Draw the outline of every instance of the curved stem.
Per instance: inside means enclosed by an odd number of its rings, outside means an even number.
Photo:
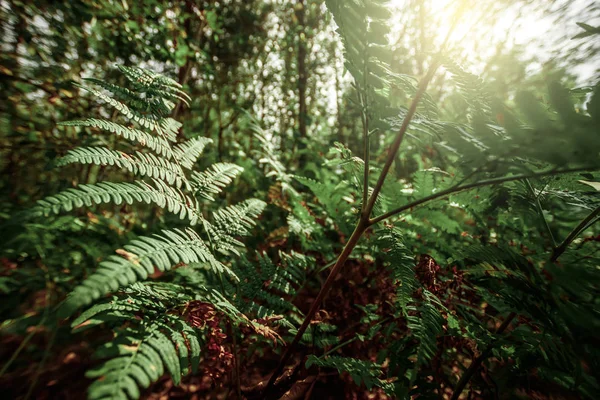
[[[579,234],[589,227],[591,222],[600,214],[600,206],[594,210],[582,221],[577,225],[559,246],[555,247],[553,251],[551,260],[554,262],[565,252],[567,248]]]
[[[494,185],[517,180],[555,175],[560,174],[593,170],[598,168],[575,168],[577,169],[553,170],[535,173],[495,178],[490,179],[477,182],[462,186],[455,186],[437,193],[425,197],[414,201],[370,220],[368,225],[372,225],[386,219],[417,206],[445,197],[452,194],[480,187]]]
[[[557,244],[549,224],[545,216],[539,199],[539,195],[536,195],[534,188],[531,184],[529,179],[525,179],[524,181],[526,185],[534,200],[536,208],[544,224],[547,233],[552,242],[552,246],[556,248]]]
[[[265,398],[269,393],[269,391],[282,371],[285,365],[289,360],[294,351],[317,311],[319,310],[321,303],[333,284],[335,278],[338,274],[347,260],[350,254],[358,242],[358,241],[368,226],[361,220],[340,254],[329,275],[311,306],[292,342],[286,348],[275,371],[270,378],[263,394]]]
[[[590,226],[590,222],[594,220],[600,213],[600,207],[598,207],[576,226],[562,243],[557,247],[555,247],[550,258],[550,262],[556,262],[561,255],[565,252],[568,247],[578,235]],[[453,394],[450,400],[457,400],[471,378],[484,361],[488,358],[496,342],[491,342],[486,348],[479,357],[476,358],[462,376],[456,386]],[[496,332],[496,334],[500,334],[504,332],[517,315],[518,314],[512,312]]]
[[[471,378],[474,374],[479,368],[483,362],[492,352],[495,341],[488,345],[484,351],[474,360],[462,376],[456,386],[452,395],[451,400],[457,400]],[[514,319],[518,315],[513,312],[509,314],[501,326],[497,329],[496,334],[498,335],[503,333]]]
[[[311,306],[292,342],[288,345],[275,371],[271,377],[263,393],[263,398],[267,397],[277,378],[280,374],[316,313],[319,309],[322,301],[329,291],[335,279],[363,234],[371,224],[369,219],[379,194],[382,188],[387,175],[395,159],[410,123],[416,112],[417,107],[439,65],[438,59],[444,49],[459,18],[456,18],[450,28],[436,58],[432,63],[427,73],[420,82],[417,90],[406,115],[393,143],[389,149],[385,164],[367,204],[363,209],[360,218],[354,231],[338,258],[329,275]],[[365,187],[369,182],[364,182]]]

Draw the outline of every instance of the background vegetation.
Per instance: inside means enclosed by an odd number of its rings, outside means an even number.
[[[600,5],[593,1],[472,1],[394,0],[68,1],[12,1],[0,1],[0,169],[0,343],[0,385],[6,398],[286,398],[483,398],[597,398],[600,323],[598,253],[600,118],[599,53]]]

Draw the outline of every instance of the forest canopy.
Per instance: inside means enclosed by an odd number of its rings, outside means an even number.
[[[0,389],[10,399],[595,399],[600,388],[600,246],[600,3],[588,0],[215,0],[126,0],[28,1],[0,0],[0,338]]]

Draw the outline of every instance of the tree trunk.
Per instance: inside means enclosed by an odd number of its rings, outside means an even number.
[[[305,0],[298,0],[295,10],[295,14],[297,19],[299,29],[298,40],[297,66],[298,80],[298,95],[299,99],[298,128],[300,141],[298,146],[302,150],[305,146],[304,140],[307,138],[307,126],[306,122],[307,118],[306,90],[307,86],[306,57],[307,52],[306,47],[306,39],[305,25],[306,7]],[[300,155],[300,162],[303,163],[304,156]]]

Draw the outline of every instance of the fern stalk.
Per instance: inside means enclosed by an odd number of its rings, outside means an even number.
[[[336,262],[305,317],[293,340],[287,347],[275,371],[272,375],[263,393],[263,398],[267,398],[268,394],[303,336],[313,317],[319,309],[324,298],[328,293],[334,281],[365,231],[375,223],[370,218],[378,196],[382,189],[384,182],[395,159],[398,151],[402,143],[409,125],[416,112],[417,107],[440,63],[436,60],[432,64],[420,83],[406,115],[393,143],[388,150],[388,156],[371,195],[364,209],[352,234],[338,257]],[[445,39],[438,54],[438,59],[445,46],[456,23],[456,19]],[[364,168],[367,169],[366,159]],[[362,185],[367,186],[366,180]],[[365,172],[365,177],[369,177]]]
[[[300,341],[313,318],[316,313],[320,308],[321,303],[333,284],[336,277],[341,270],[351,253],[356,246],[360,238],[369,226],[368,222],[365,218],[361,217],[354,231],[338,257],[331,271],[312,304],[292,342],[286,348],[275,371],[271,377],[267,385],[263,394],[264,398],[267,398],[269,392],[275,381],[281,373],[285,365],[293,353],[297,345]]]
[[[459,380],[454,390],[451,400],[458,400],[469,381],[485,360],[490,356],[497,341],[492,341],[485,349],[471,364]],[[589,225],[600,213],[600,207],[597,207],[583,220],[577,225],[559,246],[554,247],[550,258],[550,262],[555,263],[566,250],[576,237],[584,231]],[[496,332],[496,336],[503,333],[517,316],[516,312],[512,312],[507,317],[503,323]]]
[[[363,216],[366,212],[367,205],[369,190],[369,169],[370,149],[368,117],[368,107],[366,95],[363,102],[363,96],[361,96],[360,91],[357,91],[359,99],[363,109],[361,114],[363,127],[364,151],[363,190],[362,205],[361,209]]]
[[[378,196],[382,189],[386,178],[395,159],[397,153],[402,143],[409,125],[412,120],[417,109],[417,107],[439,65],[437,61],[433,63],[426,75],[421,81],[418,89],[396,137],[394,141],[388,150],[388,156],[380,174],[377,182],[370,197],[365,210],[365,214],[367,218],[370,216]]]
[[[476,182],[462,186],[457,185],[406,204],[370,220],[368,224],[372,225],[415,207],[425,204],[431,201],[443,198],[453,194],[481,187],[496,185],[509,182],[527,179],[543,177],[571,173],[576,172],[593,171],[598,169],[594,167],[583,167],[579,168],[566,169],[560,170],[554,169],[547,171],[537,172],[529,174],[513,175],[515,176],[493,178]]]
[[[535,193],[533,186],[531,184],[529,179],[525,179],[524,181],[526,185],[534,200],[535,206],[544,224],[547,233],[552,242],[552,246],[556,248],[557,244],[549,224],[543,212],[539,197],[541,197]]]
[[[452,395],[451,400],[458,400],[464,389],[471,378],[477,370],[481,365],[485,359],[491,355],[495,342],[491,342],[486,348],[481,354],[481,355],[474,360],[462,376],[456,386]],[[517,315],[516,313],[512,312],[507,317],[500,327],[496,331],[496,335],[502,334],[508,327]]]
[[[570,243],[581,233],[591,225],[590,223],[600,214],[600,207],[595,208],[578,226],[574,228],[564,241],[558,246],[554,248],[552,256],[552,262],[556,261],[566,250]]]

